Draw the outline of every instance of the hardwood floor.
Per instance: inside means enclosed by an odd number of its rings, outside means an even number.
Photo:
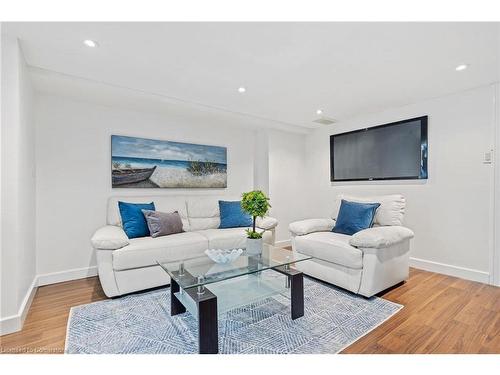
[[[345,353],[500,353],[500,288],[443,275],[415,269],[410,269],[410,279],[403,285],[379,296],[405,306],[400,312],[373,331],[343,351]]]
[[[107,298],[102,290],[97,277],[83,279],[39,287],[37,291],[25,321],[22,331],[0,337],[0,353],[45,353],[50,354],[63,353],[66,333],[66,328],[70,307],[102,300]]]
[[[410,279],[404,284],[380,295],[384,298],[404,305],[403,309],[390,319],[343,351],[343,353],[500,353],[500,288],[416,269],[410,269]],[[4,353],[63,353],[67,322],[70,307],[107,298],[102,291],[97,277],[39,287],[22,331],[0,337],[0,351]]]

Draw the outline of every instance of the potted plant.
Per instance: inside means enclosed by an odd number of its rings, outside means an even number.
[[[256,190],[244,193],[243,192],[241,204],[242,209],[252,217],[252,229],[247,229],[247,245],[246,249],[248,255],[259,255],[262,251],[262,236],[265,230],[260,233],[256,231],[256,221],[257,217],[263,217],[267,214],[270,207],[269,199],[261,190]]]

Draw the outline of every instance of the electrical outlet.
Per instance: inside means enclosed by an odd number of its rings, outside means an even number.
[[[483,162],[483,164],[492,164],[492,152],[490,151],[486,152],[485,151]]]

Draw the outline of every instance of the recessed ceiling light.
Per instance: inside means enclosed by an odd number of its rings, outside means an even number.
[[[316,111],[317,116],[318,115],[319,115],[323,114],[323,110],[319,109]]]
[[[86,40],[84,40],[83,43],[88,47],[94,48],[98,46],[98,43],[92,40],[88,39]]]
[[[458,65],[455,69],[457,71],[462,71],[467,69],[468,67],[468,65],[466,64],[462,64]]]
[[[239,93],[245,93],[246,92],[246,88],[244,87],[239,87],[238,90]]]

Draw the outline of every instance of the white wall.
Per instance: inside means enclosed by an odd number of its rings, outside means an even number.
[[[260,190],[269,195],[269,137],[268,132],[264,129],[260,129],[256,131],[255,147],[254,170],[254,186],[256,190]]]
[[[271,199],[272,208],[270,212],[272,216],[277,218],[279,222],[276,232],[276,241],[279,242],[289,241],[290,237],[288,227],[291,222],[304,218],[305,205],[308,199],[309,192],[306,188],[306,181],[304,177],[305,171],[305,136],[299,134],[278,132],[273,130],[268,130],[269,188],[269,196]]]
[[[36,255],[35,246],[35,135],[32,112],[33,91],[24,58],[17,40],[2,35],[2,84],[1,169],[1,200],[1,229],[2,233],[1,242],[1,309],[0,313],[2,325],[0,332],[5,333],[18,329],[24,319],[25,307],[29,305],[35,274]]]
[[[35,128],[33,112],[34,100],[34,93],[25,61],[21,52],[19,49],[20,69],[19,79],[20,89],[20,101],[19,105],[20,117],[20,125],[18,149],[19,161],[18,181],[19,187],[19,218],[20,238],[18,258],[20,288],[18,292],[18,300],[22,300],[25,296],[34,280],[36,269],[36,241],[34,229],[36,225],[36,177],[35,144]]]
[[[495,109],[494,113],[495,119],[495,143],[496,149],[494,153],[495,173],[495,193],[494,191],[495,199],[493,208],[494,212],[494,247],[492,250],[493,254],[492,255],[493,263],[490,267],[490,269],[493,274],[493,284],[499,286],[500,286],[500,154],[497,149],[500,144],[500,84],[497,83],[495,93]]]
[[[494,139],[494,86],[488,86],[465,92],[361,117],[316,130],[308,138],[306,144],[308,196],[308,215],[312,217],[329,215],[335,196],[340,193],[362,195],[402,193],[407,199],[406,225],[415,231],[411,254],[415,266],[452,274],[481,281],[488,282],[493,230],[493,166],[483,163],[484,153],[493,149]],[[329,173],[329,135],[423,115],[429,115],[428,135],[429,147],[429,179],[425,181],[346,183],[331,183]]]
[[[225,194],[229,196],[239,196],[242,192],[254,189],[254,146],[255,130],[236,126],[220,117],[181,115],[177,113],[170,116],[131,111],[47,95],[38,95],[36,102],[37,140],[36,150],[37,160],[37,271],[40,275],[95,266],[95,257],[89,241],[94,231],[105,223],[107,198],[112,195],[198,194]],[[228,189],[112,189],[110,178],[110,137],[113,134],[226,146],[228,150]]]

